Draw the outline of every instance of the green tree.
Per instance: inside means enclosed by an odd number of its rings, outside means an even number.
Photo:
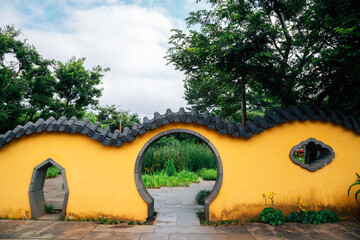
[[[188,26],[200,26],[200,30],[192,30],[187,34],[180,30],[174,30],[166,57],[169,62],[174,64],[177,69],[185,73],[185,98],[189,104],[195,106],[202,111],[206,109],[227,116],[236,116],[238,111],[242,109],[244,121],[246,109],[263,110],[272,105],[297,105],[303,103],[326,103],[336,108],[341,107],[347,112],[359,116],[359,98],[352,97],[359,94],[359,16],[360,10],[358,1],[334,0],[290,0],[286,1],[276,0],[208,0],[213,9],[194,12],[186,19]]]
[[[97,108],[99,112],[97,113],[96,117],[99,122],[110,127],[111,131],[116,131],[114,130],[119,129],[120,123],[120,119],[122,119],[122,128],[123,130],[126,126],[127,127],[131,130],[134,123],[140,124],[140,120],[138,115],[137,113],[131,114],[130,111],[118,110],[118,107],[114,105],[109,106],[107,105],[104,107],[99,107]]]
[[[85,58],[77,59],[73,56],[68,62],[64,63],[58,61],[55,68],[55,75],[57,82],[55,86],[57,97],[54,102],[53,109],[56,114],[55,118],[62,115],[69,117],[74,116],[80,118],[84,116],[86,108],[90,106],[97,106],[99,97],[101,96],[102,89],[97,87],[101,84],[101,80],[105,72],[111,70],[108,68],[103,69],[101,66],[96,66],[91,70],[87,70],[84,66]]]
[[[55,80],[49,68],[53,61],[44,60],[34,47],[29,45],[24,41],[19,40],[20,31],[16,30],[13,26],[6,26],[0,29],[0,117],[1,121],[0,128],[0,132],[4,132],[9,129],[13,129],[16,125],[21,124],[25,121],[31,121],[36,113],[41,114],[47,111],[53,97]]]
[[[0,29],[0,133],[4,133],[20,124],[24,124],[29,121],[35,121],[39,118],[47,118],[51,116],[57,117],[64,115],[68,117],[75,116],[79,118],[83,117],[88,107],[97,105],[102,89],[97,87],[101,84],[101,80],[108,68],[103,69],[101,66],[97,66],[90,70],[85,69],[84,65],[85,57],[77,60],[75,57],[64,63],[43,59],[33,46],[28,45],[26,40],[20,40],[19,37],[21,33],[12,26],[6,26]]]

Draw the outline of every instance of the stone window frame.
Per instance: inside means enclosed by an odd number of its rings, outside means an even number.
[[[335,153],[333,149],[328,145],[314,138],[309,138],[292,147],[289,153],[289,156],[292,162],[308,170],[313,172],[318,170],[324,167],[328,164],[332,162],[335,157]],[[328,149],[329,153],[325,158],[314,163],[307,164],[300,161],[296,159],[293,155],[295,150],[301,148],[306,145],[310,143],[310,142],[314,142],[316,145],[320,145],[323,148]],[[304,149],[304,159],[306,155],[306,149]]]

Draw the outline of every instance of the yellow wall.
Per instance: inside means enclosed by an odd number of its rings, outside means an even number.
[[[355,133],[340,126],[329,123],[308,121],[304,122],[299,121],[283,124],[267,130],[248,139],[220,135],[215,131],[195,124],[173,123],[163,126],[137,137],[135,141],[125,143],[122,147],[104,146],[84,135],[55,132],[51,133],[45,132],[22,137],[3,146],[0,150],[0,217],[22,218],[30,213],[30,206],[28,194],[33,168],[50,157],[65,169],[69,191],[67,213],[81,217],[97,217],[101,215],[114,215],[119,218],[145,220],[147,216],[147,206],[137,191],[134,178],[134,171],[136,158],[144,144],[154,136],[164,131],[177,128],[193,130],[201,134],[212,142],[219,153],[223,164],[223,182],[218,196],[210,206],[210,219],[243,219],[256,217],[265,206],[261,193],[276,192],[275,207],[282,209],[286,215],[296,209],[296,196],[301,195],[310,210],[331,209],[343,216],[359,214],[359,208],[353,196],[347,197],[347,189],[356,179],[354,172],[359,171],[359,159],[357,151],[360,147],[360,136]],[[335,153],[333,162],[321,169],[311,172],[293,163],[288,156],[291,147],[311,137],[332,147]]]

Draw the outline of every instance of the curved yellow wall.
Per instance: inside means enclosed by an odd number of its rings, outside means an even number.
[[[222,136],[215,131],[195,124],[173,123],[149,131],[144,135],[137,137],[135,141],[125,143],[122,147],[104,146],[84,135],[54,132],[45,132],[22,137],[3,146],[0,150],[0,217],[22,218],[30,215],[30,206],[28,194],[33,168],[50,157],[65,168],[69,191],[67,213],[80,217],[97,217],[101,215],[113,215],[119,218],[143,220],[147,219],[147,206],[139,194],[135,185],[134,172],[136,159],[143,145],[154,136],[164,131],[177,128],[192,130],[199,133],[211,141],[220,154],[223,166],[223,182],[219,194],[210,206],[210,219],[243,219],[256,217],[265,205],[260,193],[276,192],[275,207],[282,209],[285,215],[296,209],[296,196],[300,195],[311,209],[331,209],[344,216],[359,214],[359,209],[353,196],[348,198],[347,189],[355,180],[355,172],[359,171],[359,159],[357,151],[360,147],[360,137],[355,133],[340,126],[329,123],[308,121],[304,122],[298,121],[277,126],[247,139]],[[288,156],[291,147],[311,137],[319,140],[333,148],[335,155],[333,162],[321,169],[311,172],[293,163]]]

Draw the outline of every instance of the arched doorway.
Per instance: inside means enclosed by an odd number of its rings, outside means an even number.
[[[214,145],[206,138],[200,134],[194,131],[186,129],[171,129],[158,134],[150,139],[143,147],[137,157],[135,167],[135,180],[138,191],[141,196],[148,205],[148,220],[152,220],[154,217],[154,199],[149,193],[145,187],[142,178],[142,166],[145,154],[149,147],[160,138],[170,134],[179,133],[184,133],[188,134],[193,135],[199,138],[207,145],[214,155],[216,160],[217,172],[217,178],[214,187],[211,192],[209,196],[205,199],[204,210],[206,220],[209,220],[209,206],[214,200],[218,194],[220,190],[222,182],[223,176],[223,172],[221,159],[219,154]]]
[[[63,167],[50,158],[49,158],[43,162],[35,167],[33,171],[32,177],[29,189],[29,198],[30,202],[31,214],[32,218],[35,219],[40,217],[46,213],[45,208],[44,186],[47,170],[48,168],[53,165],[60,169],[64,186],[65,194],[60,216],[61,220],[65,218],[66,210],[69,194],[69,193],[65,171]]]

